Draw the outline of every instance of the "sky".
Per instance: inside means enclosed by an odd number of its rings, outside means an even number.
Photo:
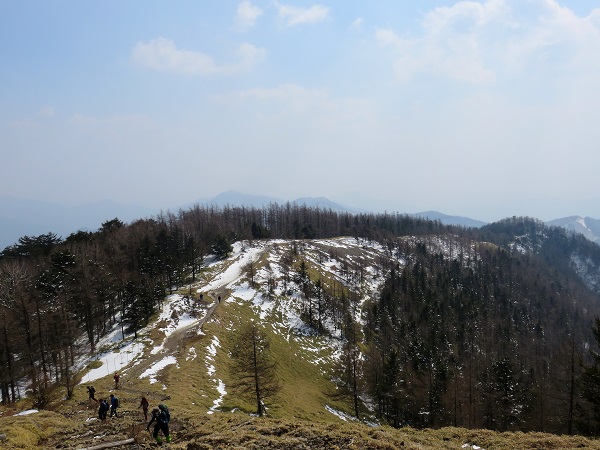
[[[590,0],[492,0],[474,1],[240,0],[158,2],[151,0],[55,1],[11,0],[0,2],[0,195],[76,206],[106,200],[170,210],[230,190],[285,199],[323,196],[346,205],[383,211],[412,212],[431,210],[489,221],[520,214],[547,220],[573,215],[600,217],[598,108],[600,104],[600,4]]]

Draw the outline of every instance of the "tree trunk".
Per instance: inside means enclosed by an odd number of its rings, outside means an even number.
[[[261,402],[260,390],[258,369],[258,365],[255,330],[253,330],[253,336],[252,334],[253,344],[253,354],[254,374],[255,388],[257,404],[257,413],[259,417],[263,417],[263,410]]]

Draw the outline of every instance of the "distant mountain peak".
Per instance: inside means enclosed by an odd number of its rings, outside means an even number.
[[[442,213],[438,211],[425,211],[422,212],[411,214],[415,217],[423,218],[431,220],[439,220],[442,224],[446,225],[465,226],[463,227],[478,228],[487,224],[486,222],[466,217],[449,215]]]
[[[600,220],[589,217],[584,217],[575,215],[549,221],[545,224],[552,226],[556,226],[564,228],[571,232],[580,233],[588,239],[599,244],[600,244]]]
[[[219,194],[209,199],[202,201],[199,203],[220,206],[238,206],[262,208],[273,203],[282,204],[288,203],[288,200],[284,200],[280,198],[270,196],[246,194],[234,190],[230,190]],[[330,209],[339,212],[347,212],[356,213],[360,210],[339,204],[323,196],[318,197],[302,197],[289,201],[289,203],[300,205],[304,205],[308,207],[316,207],[324,209]]]

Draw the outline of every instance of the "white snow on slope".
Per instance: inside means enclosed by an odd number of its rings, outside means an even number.
[[[224,260],[205,258],[204,281],[199,281],[190,286],[183,286],[183,291],[202,292],[228,290],[232,293],[224,302],[247,303],[253,307],[264,323],[269,323],[274,332],[282,334],[287,340],[296,339],[302,348],[300,356],[318,365],[327,364],[340,353],[340,330],[335,329],[332,322],[324,319],[324,324],[332,337],[316,337],[311,329],[300,319],[306,300],[298,285],[289,279],[294,276],[282,259],[291,249],[291,241],[272,240],[268,241],[236,242],[232,254]],[[385,277],[378,265],[379,259],[391,257],[380,244],[352,238],[337,238],[299,242],[300,256],[315,264],[325,279],[331,279],[360,292],[356,318],[360,322],[362,305],[378,291]],[[162,358],[144,371],[142,378],[149,378],[151,383],[155,383],[158,372],[177,363],[176,355],[169,355],[164,345],[167,338],[174,332],[196,324],[203,315],[198,313],[184,296],[175,294],[166,297],[158,319],[146,328],[138,332],[140,337],[134,344],[131,336],[127,336],[127,343],[118,350],[106,352],[96,358],[103,366],[87,373],[82,382],[87,383],[112,374],[116,371],[123,372],[142,362],[141,356],[146,349],[153,355],[162,355]],[[227,393],[225,383],[215,376],[217,369],[214,364],[214,358],[220,345],[218,338],[213,336],[207,348],[205,360],[208,376],[212,377],[219,395],[207,412],[212,413],[220,408]],[[114,346],[122,340],[121,331],[115,331],[100,344],[98,348]],[[254,284],[251,286],[246,274],[248,263],[260,261],[255,274]],[[164,333],[164,339],[156,344],[147,337],[153,327]],[[365,266],[361,277],[350,277],[349,266],[353,271],[359,266]],[[195,351],[189,350],[184,356],[187,360],[196,358]],[[268,293],[269,280],[272,290]]]
[[[157,382],[156,376],[158,371],[170,365],[177,364],[177,359],[173,356],[168,356],[154,364],[140,375],[140,378],[150,377],[150,384]]]
[[[336,410],[328,405],[325,405],[325,409],[332,414],[336,416],[342,420],[347,422],[350,421],[356,421],[358,420],[354,417],[341,411]]]
[[[28,410],[22,411],[14,415],[17,416],[24,416],[32,414],[39,412],[37,409],[30,409]]]
[[[225,261],[219,261],[209,264],[209,268],[217,268],[226,267],[224,271],[215,276],[209,283],[202,288],[206,291],[216,290],[225,287],[229,287],[239,279],[242,273],[243,267],[252,261],[254,261],[261,252],[264,251],[265,245],[261,241],[251,248],[245,248],[242,242],[236,242],[233,246],[233,255]]]
[[[164,340],[159,346],[141,338],[137,342],[133,340],[131,335],[126,336],[127,341],[122,341],[122,334],[119,327],[115,325],[115,328],[97,344],[97,348],[111,348],[105,352],[99,354],[91,361],[98,361],[103,364],[96,369],[92,369],[83,376],[81,383],[90,383],[111,374],[118,372],[126,372],[130,368],[139,363],[142,354],[147,346],[154,345],[150,353],[156,355],[164,350]],[[167,297],[157,322],[164,325],[159,329],[165,333],[165,340],[174,332],[198,322],[200,319],[189,314],[190,305],[186,305],[184,297],[178,294]],[[146,335],[155,324],[150,324],[149,326],[137,333],[141,336]],[[155,370],[160,370],[160,366]]]
[[[103,348],[112,343],[112,349],[97,355],[94,360],[103,363],[100,367],[93,369],[86,373],[82,379],[81,383],[89,383],[116,372],[120,372],[141,355],[144,349],[143,342],[129,341],[119,348],[115,348],[119,343],[121,334],[121,330],[115,330],[97,344],[97,348]]]
[[[165,338],[161,344],[152,349],[151,354],[157,354],[163,350],[164,343],[169,336],[174,332],[178,330],[199,322],[199,318],[191,316],[188,311],[191,306],[187,305],[184,297],[178,294],[168,296],[161,313],[158,319],[158,323],[164,323],[165,325],[158,329],[165,334]]]
[[[225,384],[219,378],[218,382],[218,386],[217,389],[220,395],[221,396],[217,399],[213,401],[213,405],[206,414],[213,414],[216,410],[217,412],[219,407],[220,407],[227,392],[225,389]]]

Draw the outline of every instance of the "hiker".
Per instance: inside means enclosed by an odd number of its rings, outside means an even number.
[[[151,424],[156,421],[152,435],[158,444],[161,445],[163,440],[159,437],[159,431],[162,431],[166,439],[167,443],[171,442],[171,438],[169,432],[169,428],[170,414],[168,409],[165,405],[161,404],[157,407],[159,408],[154,408],[152,412],[152,419],[148,424],[146,429],[149,430]]]
[[[109,407],[108,402],[104,399],[100,399],[99,404],[98,415],[99,413],[99,419],[103,421],[106,419],[107,413],[109,409]]]
[[[92,386],[87,386],[87,390],[89,395],[89,399],[92,400],[97,401],[94,396],[95,394],[95,388]]]
[[[114,378],[115,384],[115,389],[118,389],[120,376],[118,373],[119,372],[115,372]]]
[[[222,302],[221,301],[221,297],[219,294],[218,299],[218,303]]]
[[[114,394],[110,394],[110,417],[114,416],[118,417],[117,413],[117,409],[119,406],[119,399]]]
[[[144,415],[145,421],[147,421],[147,415],[148,411],[149,403],[145,396],[142,396],[140,406],[139,404],[138,409],[141,407],[143,411]]]

